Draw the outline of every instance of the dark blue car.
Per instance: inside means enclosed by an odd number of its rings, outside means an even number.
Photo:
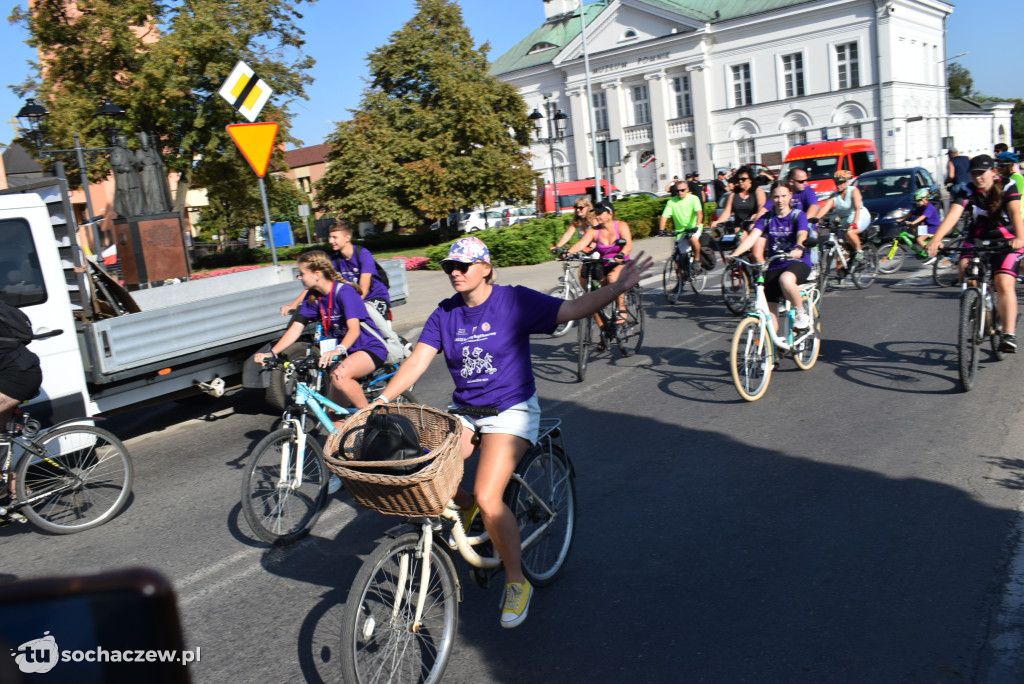
[[[931,201],[942,215],[942,210],[939,194],[940,187],[927,170],[921,167],[910,167],[901,169],[888,169],[863,173],[854,181],[854,185],[860,189],[863,204],[871,213],[874,221],[878,226],[878,235],[884,238],[889,235],[896,221],[906,216],[914,206],[914,193],[921,188],[927,188],[931,194]]]

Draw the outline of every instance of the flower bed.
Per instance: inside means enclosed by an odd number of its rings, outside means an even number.
[[[193,273],[190,278],[192,280],[217,276],[257,269],[268,265],[250,265],[248,266],[241,266],[221,269],[197,273]]]

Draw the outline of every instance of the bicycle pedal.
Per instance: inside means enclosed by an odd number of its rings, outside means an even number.
[[[15,511],[8,511],[0,513],[0,521],[6,524],[12,522],[23,523],[27,523],[28,519],[21,514]]]

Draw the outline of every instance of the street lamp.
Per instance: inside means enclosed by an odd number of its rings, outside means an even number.
[[[33,142],[40,157],[66,153],[75,153],[86,202],[87,221],[96,216],[92,203],[85,161],[85,152],[108,152],[112,147],[83,148],[77,131],[73,132],[74,147],[70,149],[59,149],[43,150],[41,125],[49,114],[46,108],[30,97],[16,116],[22,124],[23,136]],[[105,121],[104,130],[111,139],[118,132],[117,120],[125,115],[125,110],[104,97],[95,115]],[[98,223],[93,223],[93,236],[96,255],[102,252],[103,248]],[[63,163],[57,160],[54,166],[57,177],[66,181]]]
[[[548,115],[548,135],[545,139],[541,137],[541,126],[540,120],[546,117],[536,108],[527,118],[533,122],[537,142],[546,143],[549,147],[551,162],[552,180],[554,196],[554,209],[556,214],[561,212],[558,203],[557,181],[554,151],[555,142],[563,140],[565,131],[565,127],[568,116],[557,107],[556,103],[545,100],[544,105]]]

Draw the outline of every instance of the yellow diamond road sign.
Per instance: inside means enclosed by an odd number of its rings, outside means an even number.
[[[273,92],[269,85],[257,76],[253,70],[243,62],[239,61],[219,91],[220,95],[250,122],[254,121]]]

